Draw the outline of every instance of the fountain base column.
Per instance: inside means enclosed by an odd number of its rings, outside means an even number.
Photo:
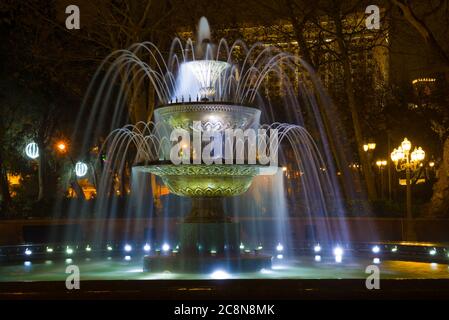
[[[232,252],[238,252],[240,241],[240,227],[238,223],[234,223],[230,218],[225,216],[223,209],[222,197],[213,197],[211,198],[192,198],[192,208],[189,214],[185,217],[184,221],[180,226],[180,249],[185,253],[196,254],[200,252],[211,252],[215,253]]]
[[[233,272],[252,272],[259,271],[264,268],[271,268],[271,257],[260,253],[240,252],[240,224],[233,222],[230,218],[225,216],[223,209],[222,199],[217,197],[209,198],[192,198],[192,209],[179,226],[180,240],[178,252],[166,255],[144,256],[144,270],[160,272],[166,271],[185,272],[212,272],[218,269]]]

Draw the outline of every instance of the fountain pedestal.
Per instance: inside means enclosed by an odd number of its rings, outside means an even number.
[[[198,197],[192,199],[192,208],[189,214],[185,217],[184,221],[180,226],[180,247],[182,251],[186,253],[207,252],[219,253],[228,252],[238,252],[240,241],[240,228],[238,223],[232,222],[230,218],[225,216],[223,208],[222,198],[218,197],[204,198]]]
[[[259,271],[264,268],[271,268],[271,256],[261,254],[261,253],[240,252],[240,227],[238,223],[232,222],[230,218],[225,216],[222,205],[222,198],[193,198],[192,209],[180,226],[180,243],[178,252],[166,255],[144,256],[144,270],[161,272],[165,271],[184,272],[212,272],[215,270],[226,270],[232,272],[238,272]]]

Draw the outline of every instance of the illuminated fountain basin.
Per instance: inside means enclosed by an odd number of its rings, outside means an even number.
[[[180,251],[179,255],[159,256],[148,256],[144,258],[144,269],[151,271],[165,271],[163,270],[206,272],[217,269],[224,269],[228,271],[256,271],[265,268],[271,269],[271,256],[264,254],[240,254],[240,225],[234,222],[224,213],[222,198],[243,194],[250,186],[253,178],[259,174],[269,174],[276,168],[246,165],[176,165],[169,164],[163,165],[143,166],[136,169],[146,172],[150,172],[161,177],[172,193],[181,196],[186,196],[192,198],[192,208],[180,225]]]
[[[84,251],[85,245],[72,245],[73,253],[67,254],[66,246],[36,245],[5,248],[1,246],[0,282],[47,281],[65,281],[67,275],[64,271],[67,265],[74,264],[81,268],[83,280],[179,280],[183,279],[196,280],[223,279],[322,279],[366,279],[366,266],[377,265],[381,270],[383,279],[399,279],[403,280],[422,279],[449,279],[448,254],[448,247],[440,244],[406,244],[402,243],[376,244],[353,244],[349,245],[333,246],[311,244],[299,250],[295,259],[280,258],[280,252],[273,251],[274,258],[271,269],[265,268],[250,272],[230,272],[221,266],[211,269],[206,272],[172,271],[168,269],[152,273],[144,272],[141,262],[146,248],[141,244],[132,246],[132,250],[127,251],[123,245],[114,245],[110,251],[104,246],[100,247],[92,245],[92,251]],[[156,253],[153,247],[150,254],[170,257],[179,254],[171,251]],[[341,248],[342,258],[337,258],[337,248]],[[50,246],[54,248],[52,252],[45,251]]]
[[[144,258],[144,269],[151,271],[176,270],[186,271],[207,272],[219,268],[231,271],[255,271],[265,268],[271,268],[271,256],[262,254],[240,254],[240,225],[232,221],[223,210],[223,198],[235,196],[245,193],[251,185],[254,176],[276,173],[277,167],[243,164],[203,164],[200,159],[199,164],[173,164],[159,161],[155,164],[135,166],[133,170],[157,175],[174,195],[192,198],[192,207],[180,227],[180,254],[173,256],[149,256]],[[162,137],[167,140],[174,129],[183,129],[192,136],[195,132],[224,133],[226,129],[256,130],[260,125],[260,110],[253,108],[231,104],[202,101],[201,103],[175,104],[158,108],[155,112],[155,123]],[[171,144],[161,145],[160,158],[166,159],[170,157]],[[209,70],[219,61],[198,61],[199,69]],[[189,141],[190,160],[194,163],[197,156]],[[189,66],[196,68],[197,62],[188,62]],[[204,86],[205,80],[200,83]]]

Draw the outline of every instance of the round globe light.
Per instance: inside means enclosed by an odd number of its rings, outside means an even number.
[[[396,159],[397,161],[403,159],[404,157],[404,151],[402,147],[399,147],[396,151]]]
[[[83,162],[77,162],[75,165],[75,173],[77,177],[82,177],[86,175],[88,170],[88,165]]]
[[[416,151],[416,156],[417,160],[421,161],[424,160],[425,156],[425,152],[420,146]]]
[[[411,150],[411,142],[406,138],[404,138],[403,142],[401,144],[402,150],[404,150],[406,152]]]
[[[37,144],[38,143],[32,142],[30,143],[28,143],[25,148],[25,152],[28,158],[35,159],[39,157],[39,148]]]
[[[391,159],[394,163],[395,162],[398,160],[397,155],[397,149],[395,148],[391,153]]]

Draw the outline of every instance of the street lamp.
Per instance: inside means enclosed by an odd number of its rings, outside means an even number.
[[[369,142],[363,145],[363,150],[366,152],[373,151],[376,147],[376,143],[374,142]]]
[[[379,171],[381,187],[381,196],[383,199],[384,191],[384,185],[383,170],[387,165],[388,164],[387,160],[377,160],[376,163],[377,168],[378,166]]]
[[[83,162],[79,161],[75,164],[75,173],[78,178],[84,177],[87,174],[88,168],[87,164]]]
[[[38,144],[34,142],[31,142],[27,144],[25,148],[25,152],[28,158],[33,159],[33,160],[38,158],[39,156],[39,149]]]
[[[394,163],[395,167],[398,172],[402,171],[406,171],[406,200],[407,228],[407,240],[414,240],[415,236],[412,221],[413,217],[411,207],[411,185],[410,181],[411,177],[411,173],[417,170],[420,166],[425,157],[425,151],[420,147],[415,147],[411,153],[412,146],[411,142],[406,138],[404,139],[399,147],[394,149],[391,155],[391,159]]]
[[[57,151],[61,153],[65,153],[67,150],[67,144],[63,141],[59,141],[56,145],[56,147]]]

